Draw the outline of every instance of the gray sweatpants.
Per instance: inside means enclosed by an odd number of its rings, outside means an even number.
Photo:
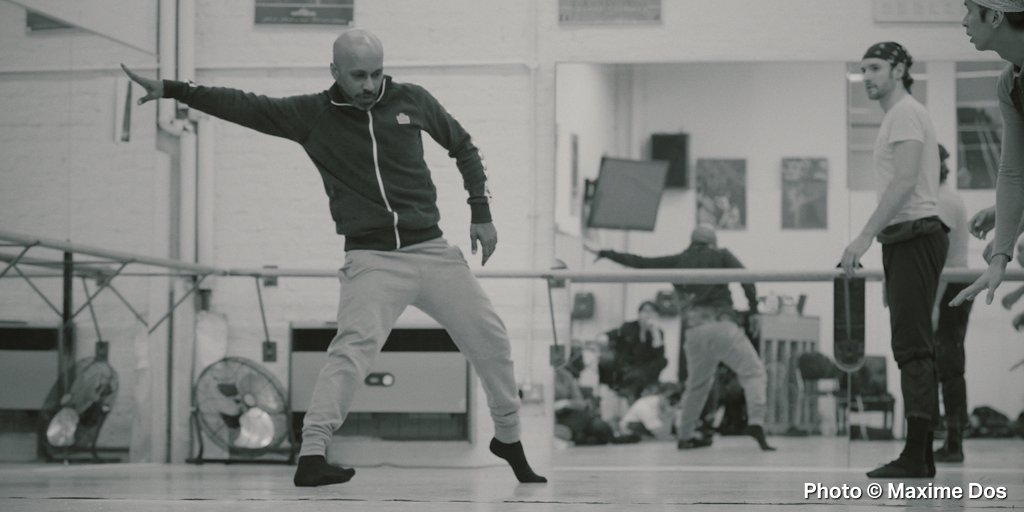
[[[327,351],[327,362],[319,374],[304,421],[300,455],[324,455],[332,435],[344,422],[353,399],[398,317],[410,305],[414,305],[433,318],[449,333],[456,345],[472,365],[483,386],[495,428],[495,436],[500,442],[511,443],[519,440],[519,398],[514,376],[509,339],[504,325],[471,271],[460,249],[450,245],[442,237],[392,251],[357,250],[347,251],[344,265],[340,271],[340,299],[337,316],[338,330]]]
[[[677,434],[679,439],[692,439],[707,397],[712,388],[718,364],[723,363],[736,373],[746,400],[748,425],[763,425],[766,411],[766,392],[767,380],[764,366],[745,333],[734,322],[717,320],[707,322],[686,330],[686,341],[684,345],[688,374],[681,402],[681,419]]]

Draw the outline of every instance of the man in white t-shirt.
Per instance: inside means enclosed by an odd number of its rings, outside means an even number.
[[[874,147],[874,165],[878,179],[878,205],[859,234],[843,251],[841,266],[848,276],[853,276],[860,260],[876,236],[881,244],[886,293],[890,314],[892,352],[899,367],[907,432],[905,448],[897,459],[866,474],[873,478],[932,477],[935,473],[932,450],[933,428],[938,418],[938,392],[934,335],[931,324],[932,310],[949,243],[946,227],[938,217],[937,199],[940,161],[935,131],[927,110],[910,95],[912,58],[902,46],[893,42],[881,42],[869,48],[861,62],[866,92],[871,99],[878,101],[885,113]]]

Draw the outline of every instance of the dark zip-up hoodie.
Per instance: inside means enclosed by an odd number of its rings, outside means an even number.
[[[228,88],[198,86],[183,82],[164,80],[164,97],[177,99],[191,107],[222,119],[271,135],[287,138],[300,144],[318,169],[324,184],[337,233],[346,236],[345,250],[361,249],[392,250],[441,236],[436,190],[423,157],[421,131],[427,133],[455,159],[469,197],[473,223],[491,222],[483,161],[470,136],[427,90],[418,85],[393,82],[390,76],[385,76],[377,101],[367,112],[349,104],[336,84],[317,94],[273,98]]]

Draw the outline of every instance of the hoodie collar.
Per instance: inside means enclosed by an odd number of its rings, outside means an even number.
[[[337,83],[333,83],[328,90],[328,94],[332,105],[342,107],[351,107],[356,108],[344,94]],[[379,93],[370,109],[382,101],[390,84],[392,79],[389,75],[385,75],[381,85]]]

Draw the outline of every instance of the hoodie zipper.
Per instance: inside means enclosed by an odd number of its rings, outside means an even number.
[[[374,169],[380,192],[386,208],[393,218],[393,226],[396,243],[395,249],[401,249],[401,242],[398,227],[398,215],[391,206],[386,194],[380,169],[377,144],[374,132],[373,125],[372,105],[366,112],[368,119],[368,130],[370,135]],[[338,106],[354,107],[354,105],[347,103],[341,103],[330,99],[331,104]],[[377,101],[383,97],[387,83],[386,79],[381,88]]]
[[[392,208],[386,194],[380,169],[377,144],[374,132],[374,128],[373,115],[371,110],[367,110],[368,120],[368,128],[371,141],[374,168],[381,195],[383,199],[386,208],[393,218],[393,226],[396,243],[396,250],[401,248],[401,242],[397,225],[398,223],[398,215]]]

